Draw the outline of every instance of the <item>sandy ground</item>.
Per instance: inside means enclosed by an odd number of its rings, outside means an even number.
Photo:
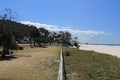
[[[50,47],[46,48],[25,48],[25,50],[17,51],[16,53],[16,57],[18,58],[9,60],[4,60],[0,61],[0,80],[56,80],[57,78],[58,65],[59,53],[58,55],[59,51],[59,47]]]
[[[115,56],[119,57],[120,59],[120,46],[114,46],[100,45],[87,45],[81,44],[80,47],[81,50],[92,50],[97,52],[109,54]]]

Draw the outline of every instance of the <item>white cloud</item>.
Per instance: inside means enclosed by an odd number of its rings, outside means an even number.
[[[44,24],[38,23],[27,21],[21,21],[20,23],[26,24],[29,25],[33,25],[37,27],[38,28],[42,27],[47,29],[51,31],[57,31],[55,32],[62,31],[66,31],[70,32],[73,36],[75,36],[79,37],[79,40],[83,42],[84,41],[85,42],[86,41],[90,41],[92,37],[100,35],[112,35],[110,33],[106,33],[103,31],[89,30],[77,30],[70,27],[63,27],[52,25]]]
[[[57,28],[59,26],[45,24],[38,23],[27,21],[21,21],[20,23],[26,24],[29,25],[33,25],[37,27],[38,28],[42,27],[45,28]]]

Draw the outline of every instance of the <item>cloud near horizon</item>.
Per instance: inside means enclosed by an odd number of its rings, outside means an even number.
[[[100,35],[112,35],[109,33],[107,33],[103,31],[89,30],[77,30],[70,27],[64,27],[53,25],[43,24],[34,22],[26,21],[20,21],[20,23],[28,25],[33,25],[37,27],[38,28],[40,28],[41,27],[51,31],[57,32],[62,31],[67,31],[71,33],[73,37],[74,36],[77,36],[81,42],[89,42],[92,38],[92,37]]]

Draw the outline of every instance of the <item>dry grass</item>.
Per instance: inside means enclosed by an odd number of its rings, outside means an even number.
[[[59,48],[58,46],[43,48],[30,48],[26,45],[24,45],[25,49],[20,51],[14,51],[16,52],[16,56],[17,58],[15,59],[0,61],[0,80],[56,80],[57,78],[58,64],[60,64],[56,61],[60,58],[58,57],[59,55]]]

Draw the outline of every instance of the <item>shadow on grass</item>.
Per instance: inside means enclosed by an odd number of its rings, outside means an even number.
[[[1,80],[13,80],[11,79],[0,79]]]
[[[14,55],[17,57],[31,57],[31,55]]]
[[[46,48],[48,47],[46,46],[36,46],[34,47]]]
[[[9,60],[16,59],[18,57],[9,55],[5,57],[4,58],[0,56],[0,61]]]
[[[48,48],[46,46],[42,46],[41,48]]]

